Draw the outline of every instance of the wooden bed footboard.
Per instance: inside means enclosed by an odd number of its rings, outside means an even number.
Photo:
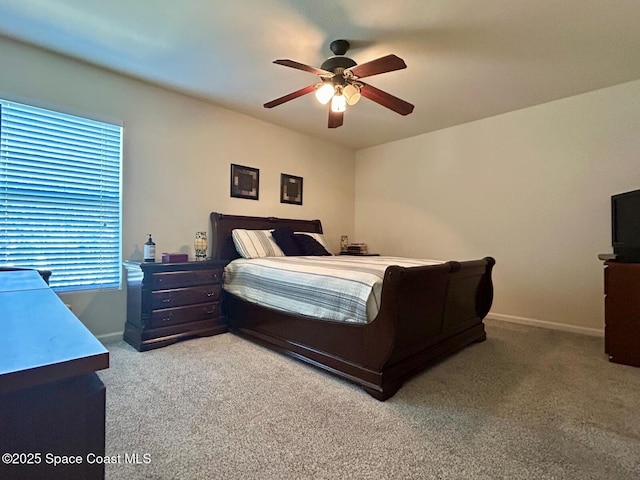
[[[421,371],[430,364],[475,342],[485,341],[486,337],[483,321],[490,309],[493,298],[492,269],[496,262],[491,256],[480,260],[460,262],[451,261],[441,265],[422,267],[405,268],[394,266],[387,268],[383,285],[381,308],[377,318],[371,323],[373,327],[379,319],[388,326],[384,329],[393,335],[394,340],[390,351],[384,359],[379,352],[375,360],[381,373],[379,389],[365,389],[375,397],[383,400],[394,394],[406,379]]]
[[[223,291],[223,309],[231,332],[272,349],[314,365],[359,385],[372,396],[380,400],[386,400],[395,394],[405,380],[423,370],[429,365],[475,342],[485,341],[486,337],[483,321],[491,306],[493,298],[492,271],[495,261],[491,256],[478,260],[417,267],[390,266],[386,269],[382,288],[380,310],[375,319],[367,324],[354,324],[301,316],[278,311],[245,301]],[[228,258],[232,249],[231,232],[233,228],[248,228],[261,229],[287,226],[300,231],[323,232],[319,220],[310,221],[279,219],[271,217],[245,217],[211,213],[214,243],[212,250],[215,258]]]
[[[449,336],[479,324],[489,311],[493,296],[491,273],[495,260],[490,257],[481,260],[462,262],[448,262],[441,265],[407,268],[392,266],[387,269],[383,286],[381,308],[379,317],[393,319],[395,336],[394,349],[384,363],[392,364],[411,354],[429,347],[435,339],[441,336]]]

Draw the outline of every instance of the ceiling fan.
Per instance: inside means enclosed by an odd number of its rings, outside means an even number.
[[[335,40],[330,44],[330,48],[334,55],[323,62],[320,68],[313,67],[288,59],[277,59],[273,63],[309,72],[320,76],[321,81],[264,104],[264,108],[272,108],[314,91],[319,102],[323,104],[330,104],[328,124],[328,128],[337,128],[343,124],[343,115],[348,105],[355,105],[362,96],[394,111],[402,115],[408,115],[413,111],[414,105],[361,81],[362,78],[406,68],[405,62],[400,58],[392,54],[358,65],[355,61],[345,55],[350,46],[348,40]]]

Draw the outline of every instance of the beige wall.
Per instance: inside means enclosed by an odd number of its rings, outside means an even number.
[[[332,247],[337,250],[340,234],[348,234],[351,240],[367,242],[372,250],[385,254],[448,259],[465,259],[491,255],[496,258],[494,316],[520,321],[549,322],[588,332],[602,331],[602,265],[595,255],[610,251],[609,195],[640,187],[640,82],[634,82],[360,151],[356,153],[194,99],[0,37],[0,95],[74,113],[122,121],[125,125],[123,199],[123,257],[128,259],[152,232],[159,251],[191,251],[195,231],[209,229],[208,213],[213,210],[238,214],[322,219]],[[105,291],[64,295],[78,316],[98,336],[122,331],[125,313],[124,292]],[[260,201],[229,198],[229,163],[238,163],[260,168]],[[304,203],[302,207],[278,203],[279,173],[304,176]]]
[[[127,259],[144,244],[146,232],[152,233],[159,254],[164,251],[188,251],[192,256],[195,231],[210,230],[209,215],[211,211],[247,215],[268,215],[292,218],[321,219],[332,248],[339,249],[339,235],[353,233],[354,153],[350,150],[320,141],[213,105],[187,96],[172,92],[0,37],[0,58],[3,64],[0,79],[0,96],[78,114],[123,121],[124,127],[123,178],[123,257]],[[102,336],[123,331],[127,296],[121,291],[94,292],[66,295],[62,297],[95,335]],[[237,163],[260,169],[260,201],[229,198],[230,163]],[[304,206],[279,203],[279,185],[281,172],[304,177]]]
[[[596,255],[612,251],[610,237],[610,194],[640,188],[640,81],[637,81],[356,152],[356,240],[368,243],[372,251],[388,254],[443,259],[468,259],[490,255],[496,257],[495,280],[496,294],[492,312],[500,318],[526,322],[549,322],[580,331],[595,333],[603,330],[603,267]]]

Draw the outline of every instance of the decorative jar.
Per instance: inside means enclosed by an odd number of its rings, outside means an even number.
[[[207,241],[207,232],[202,231],[200,232],[196,232],[195,240],[194,244],[195,256],[197,261],[204,260],[206,259],[207,253],[208,242]]]

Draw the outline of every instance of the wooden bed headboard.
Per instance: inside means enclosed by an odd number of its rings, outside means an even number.
[[[316,233],[323,233],[322,226],[320,220],[285,219],[273,217],[257,217],[249,216],[229,215],[216,212],[211,212],[210,217],[212,229],[212,239],[211,258],[218,259],[232,260],[240,257],[233,242],[232,235],[232,229],[238,229],[261,230],[274,229],[288,227],[295,231],[300,231]]]

